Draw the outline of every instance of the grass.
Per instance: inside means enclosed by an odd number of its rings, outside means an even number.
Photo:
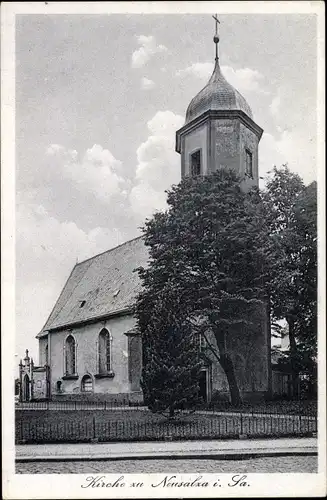
[[[16,442],[80,442],[95,439],[99,441],[118,441],[180,439],[206,439],[237,438],[243,434],[253,437],[270,437],[309,434],[316,431],[316,421],[305,417],[301,419],[296,416],[246,415],[239,414],[229,415],[210,413],[194,413],[183,417],[180,421],[172,422],[160,415],[156,415],[147,410],[127,409],[114,411],[92,410],[73,411],[41,410],[16,410]]]

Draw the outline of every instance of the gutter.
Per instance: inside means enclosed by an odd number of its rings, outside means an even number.
[[[114,317],[119,316],[130,315],[133,311],[133,307],[126,307],[128,308],[121,309],[114,312],[96,316],[86,319],[60,325],[52,327],[38,334],[37,338],[44,336],[51,332],[54,332],[70,328],[73,328],[96,322],[101,320],[105,320]]]

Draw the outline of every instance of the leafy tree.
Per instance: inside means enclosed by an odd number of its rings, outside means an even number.
[[[308,352],[308,347],[315,349],[316,325],[316,214],[315,189],[314,185],[305,187],[299,175],[292,173],[285,164],[281,169],[274,168],[272,177],[268,180],[263,198],[266,212],[266,218],[271,237],[273,251],[271,257],[269,270],[270,274],[269,291],[271,311],[273,321],[285,319],[287,323],[290,346],[290,359],[294,394],[296,395],[298,386],[298,374],[301,369],[300,352]]]
[[[317,188],[316,181],[304,188],[295,205],[295,229],[300,243],[299,250],[299,268],[300,272],[299,287],[299,301],[298,314],[296,324],[296,336],[301,347],[310,354],[313,359],[316,355],[317,343]]]
[[[151,337],[156,335],[156,317],[167,315],[167,310],[174,311],[176,317],[183,316],[183,329],[187,323],[194,333],[204,333],[210,330],[215,338],[215,346],[211,346],[226,375],[228,381],[232,404],[240,403],[240,395],[232,359],[227,340],[241,325],[252,329],[260,317],[265,300],[266,261],[269,247],[269,243],[260,196],[256,190],[246,193],[240,188],[240,179],[233,171],[222,169],[213,174],[202,177],[187,177],[169,191],[167,199],[168,211],[154,215],[152,219],[146,221],[144,229],[145,243],[149,248],[150,259],[148,268],[139,270],[143,288],[136,307],[136,317],[144,342],[144,384],[150,394],[152,389],[145,376],[150,362],[147,352],[151,349]],[[170,301],[163,300],[163,297],[171,297]],[[162,335],[161,329],[157,335]]]
[[[147,328],[144,334],[146,349],[144,353],[144,362],[141,381],[145,402],[151,411],[164,413],[168,409],[169,418],[174,418],[178,410],[183,409],[193,408],[200,402],[199,389],[199,373],[201,366],[197,339],[193,334],[187,321],[183,318],[183,314],[175,315],[177,301],[172,302],[172,296],[163,294],[159,300],[151,301],[151,320],[147,324]],[[146,305],[142,301],[147,300],[146,308],[150,304],[145,296],[139,303],[139,309]]]

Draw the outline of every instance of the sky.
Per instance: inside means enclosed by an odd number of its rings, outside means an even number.
[[[175,131],[183,125],[188,103],[207,82],[213,69],[214,53],[214,22],[210,14],[184,15],[175,14],[157,15],[116,14],[112,15],[29,15],[16,15],[16,114],[16,355],[21,359],[27,347],[37,362],[38,356],[36,334],[41,330],[73,267],[76,263],[139,235],[143,220],[155,211],[165,208],[165,190],[180,180],[180,157],[175,151]],[[300,174],[306,184],[316,179],[317,89],[316,16],[308,14],[222,14],[220,18],[220,63],[226,79],[237,88],[250,104],[256,121],[264,130],[259,149],[259,175],[263,177],[273,167],[288,163],[290,169]]]

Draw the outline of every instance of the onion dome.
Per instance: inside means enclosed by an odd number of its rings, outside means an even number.
[[[224,111],[229,110],[238,110],[243,112],[252,119],[253,117],[251,109],[243,96],[229,83],[227,81],[223,75],[220,68],[218,54],[218,45],[219,39],[217,29],[218,18],[213,16],[216,21],[216,33],[213,39],[216,46],[216,50],[215,65],[213,73],[208,83],[192,100],[187,108],[186,117],[186,124],[210,110],[220,110]]]
[[[186,123],[190,122],[204,113],[209,110],[237,110],[242,111],[252,119],[253,117],[251,109],[243,96],[230,84],[226,80],[221,71],[219,64],[219,60],[217,58],[213,73],[208,83],[192,100],[187,108],[186,117]]]

